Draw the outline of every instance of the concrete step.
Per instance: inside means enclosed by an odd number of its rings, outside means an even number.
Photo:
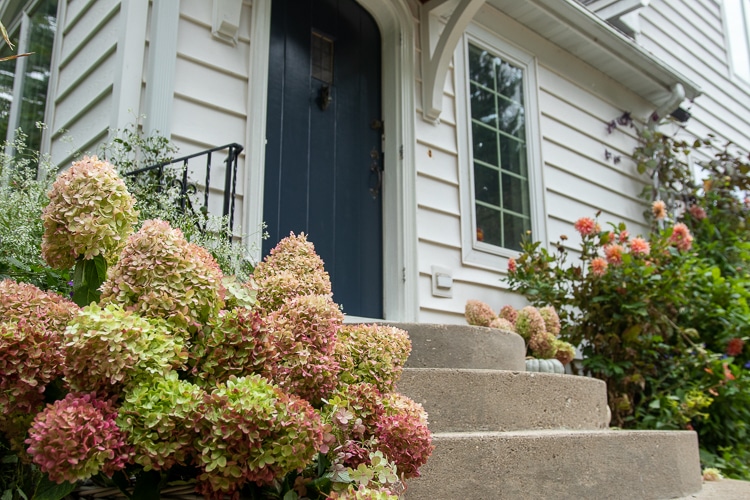
[[[542,429],[606,429],[609,423],[605,382],[595,379],[575,376],[511,371],[428,368],[406,368],[398,384],[398,391],[423,405],[429,416],[429,425],[432,432],[493,431],[508,431]]]
[[[432,435],[436,450],[421,471],[422,476],[408,481],[405,498],[409,500],[582,499],[602,500],[609,499],[637,500],[642,499],[664,499],[688,496],[701,491],[701,474],[696,433],[689,431],[666,432],[660,431],[619,431],[611,430],[585,431],[537,430],[539,431],[438,433]]]
[[[409,334],[412,345],[412,352],[405,366],[411,368],[453,368],[525,371],[525,345],[523,339],[517,334],[496,329],[464,325],[421,324],[413,323],[385,323],[406,330]]]

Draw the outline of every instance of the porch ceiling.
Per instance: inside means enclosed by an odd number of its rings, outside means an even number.
[[[673,89],[680,83],[684,89],[686,99],[694,99],[702,93],[699,86],[660,60],[651,53],[617,30],[575,0],[487,0],[487,3],[619,82],[641,97],[658,107],[673,100]]]

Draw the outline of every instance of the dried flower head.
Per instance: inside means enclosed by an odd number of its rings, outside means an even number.
[[[52,292],[45,292],[33,285],[7,279],[0,282],[0,321],[6,322],[24,319],[41,328],[51,335],[56,332],[61,335],[70,319],[75,315],[80,308],[76,304],[60,295]],[[57,342],[55,338],[50,338],[49,342]],[[54,349],[56,344],[49,346]]]
[[[162,377],[144,377],[130,387],[124,394],[124,400],[121,405],[117,419],[117,424],[127,436],[128,443],[133,445],[134,453],[133,461],[143,466],[145,470],[165,470],[176,464],[186,465],[194,451],[195,432],[192,425],[198,418],[197,410],[205,397],[205,391],[186,381],[179,380],[177,372],[171,372]]]
[[[139,231],[129,238],[119,261],[109,270],[108,278],[101,287],[101,304],[116,303],[129,310],[133,310],[146,317],[166,319],[178,327],[195,332],[211,318],[216,316],[224,304],[223,296],[222,273],[217,263],[205,249],[187,242],[179,229],[174,229],[165,221],[151,220],[145,222]]]
[[[137,212],[134,208],[135,201],[111,164],[94,157],[85,157],[60,174],[49,193],[50,203],[44,210],[42,216],[45,230],[42,245],[42,254],[46,262],[53,268],[64,269],[72,267],[78,257],[89,259],[101,254],[108,263],[112,264],[120,252],[137,219]]]
[[[631,240],[629,244],[630,246],[630,252],[634,255],[641,256],[645,256],[649,255],[650,251],[650,244],[642,238],[636,237]]]
[[[286,238],[282,239],[266,258],[255,267],[254,277],[258,287],[257,299],[263,311],[269,313],[281,307],[284,302],[299,295],[331,295],[331,289],[330,278],[324,268],[323,262],[315,252],[314,245],[308,241],[304,233],[297,236],[291,234]]]
[[[305,400],[287,394],[258,375],[229,379],[225,385],[220,385],[205,399],[199,410],[200,416],[195,425],[199,435],[196,443],[198,464],[204,472],[199,478],[204,494],[233,493],[239,489],[247,482],[254,482],[260,485],[271,484],[275,478],[282,477],[291,471],[300,469],[310,462],[321,446],[323,435],[320,417]]]
[[[600,257],[594,257],[590,262],[590,269],[592,273],[596,276],[601,276],[605,274],[607,270],[608,264],[604,258]]]
[[[557,338],[554,343],[555,352],[554,357],[560,361],[564,365],[570,364],[575,357],[575,347],[569,343],[561,340]]]
[[[341,368],[340,380],[348,384],[364,382],[372,383],[382,392],[386,393],[392,391],[400,378],[404,366],[411,351],[411,342],[406,331],[386,325],[369,325],[354,324],[342,326],[338,331],[338,341],[336,345],[336,358]]]
[[[518,313],[513,306],[509,305],[504,305],[501,309],[498,315],[499,318],[505,319],[514,325],[516,321]]]
[[[93,394],[71,394],[47,407],[34,418],[26,443],[29,445],[28,452],[42,471],[48,474],[50,480],[60,483],[67,481],[72,482],[88,478],[98,473],[102,473],[109,476],[126,465],[131,455],[131,449],[125,442],[125,436],[117,426],[115,420],[118,413],[110,401],[100,400]]]
[[[543,319],[544,319],[546,331],[552,334],[556,337],[560,334],[561,325],[559,316],[556,311],[554,307],[550,305],[551,306],[546,306],[539,309],[539,312]]]
[[[669,238],[669,242],[681,251],[687,251],[692,247],[693,237],[688,228],[684,223],[676,223],[673,228],[672,233]]]
[[[538,331],[532,335],[529,341],[528,346],[532,354],[538,358],[545,359],[554,358],[557,351],[556,346],[556,338],[552,333],[545,331]]]
[[[497,316],[490,306],[483,302],[478,300],[471,299],[466,302],[465,311],[465,316],[468,324],[470,325],[488,327],[493,320],[497,318]]]
[[[515,324],[515,331],[528,342],[535,334],[546,331],[544,319],[536,308],[532,306],[527,306],[519,310]]]
[[[511,332],[515,332],[515,327],[511,322],[504,318],[500,318],[496,318],[490,323],[489,327],[506,331]]]
[[[582,217],[577,220],[574,224],[575,230],[582,236],[587,236],[592,235],[600,231],[599,225],[592,219],[587,217]]]
[[[652,203],[652,211],[653,217],[657,220],[661,220],[665,219],[667,214],[666,211],[666,203],[662,200],[657,200]]]
[[[165,322],[150,318],[143,318],[114,304],[109,304],[104,309],[93,303],[80,311],[67,328],[65,335],[65,376],[72,388],[79,391],[101,391],[108,394],[115,394],[118,389],[141,374],[163,376],[174,368],[181,367],[187,360],[187,353],[183,350],[184,342],[181,336],[172,335]]]
[[[302,295],[287,300],[266,319],[275,347],[276,358],[266,363],[268,370],[267,377],[289,393],[302,397],[317,407],[321,400],[333,391],[338,383],[339,366],[333,355],[337,339],[337,332],[343,321],[343,315],[329,295]]]

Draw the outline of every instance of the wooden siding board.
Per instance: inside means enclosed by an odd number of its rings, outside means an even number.
[[[96,2],[91,8],[87,9],[78,22],[64,35],[59,66],[62,68],[66,66],[71,59],[97,36],[100,31],[105,30],[119,31],[117,22],[120,5],[120,1],[109,0],[105,0],[100,2]]]
[[[188,138],[193,141],[198,141],[210,144],[214,147],[233,142],[243,143],[245,136],[246,118],[225,114],[220,110],[201,105],[194,101],[190,101],[176,97],[173,104],[172,116],[173,134]]]
[[[417,212],[417,238],[425,238],[432,241],[443,242],[459,249],[461,244],[460,237],[460,221],[459,217],[435,211],[424,207],[420,207]]]
[[[234,74],[246,79],[249,75],[249,43],[240,43],[235,47],[214,39],[211,35],[210,28],[200,25],[181,17],[178,32],[178,55],[186,59],[205,64],[208,67]]]
[[[203,103],[207,106],[233,114],[247,115],[246,101],[245,97],[248,91],[248,80],[229,75],[217,73],[210,68],[190,60],[178,57],[176,63],[175,93],[189,97]]]
[[[448,153],[421,143],[415,143],[415,149],[416,167],[418,173],[442,179],[447,182],[458,185],[458,157],[454,154]]]

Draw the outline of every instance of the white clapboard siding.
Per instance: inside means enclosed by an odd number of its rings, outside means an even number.
[[[600,224],[625,222],[633,234],[644,233],[643,211],[647,208],[639,196],[647,180],[638,174],[630,156],[637,143],[635,130],[625,127],[608,133],[607,124],[627,111],[640,121],[653,112],[652,107],[613,80],[520,25],[502,13],[486,5],[477,17],[484,26],[537,58],[539,121],[544,199],[534,201],[546,206],[546,240],[554,243],[563,233],[569,238],[566,244],[574,257],[580,240],[572,225],[580,217],[593,217],[600,210]],[[462,140],[455,125],[463,114],[457,111],[462,104],[456,100],[455,87],[461,84],[450,71],[443,95],[443,114],[438,126],[424,121],[421,116],[421,82],[418,76],[415,91],[418,105],[416,125],[417,215],[419,265],[419,320],[425,322],[464,323],[464,306],[468,299],[483,300],[498,310],[504,303],[522,307],[525,299],[508,291],[504,271],[465,263],[462,259],[461,224],[469,224],[471,214],[461,214],[460,193],[460,168],[466,168],[467,158],[458,158],[456,145]],[[431,282],[432,266],[450,269],[453,280],[452,298],[433,297]],[[608,160],[605,152],[613,154]]]
[[[702,137],[710,132],[735,143],[746,150],[750,149],[750,85],[731,74],[726,35],[723,23],[722,2],[714,0],[663,0],[652,4],[641,12],[641,32],[637,41],[661,59],[697,83],[704,91],[691,108],[692,117],[687,125],[687,132]]]
[[[200,0],[181,0],[175,71],[174,98],[172,104],[171,139],[179,148],[179,157],[231,143],[237,143],[245,147],[248,114],[247,103],[248,90],[251,83],[249,72],[250,4],[245,2],[241,11],[240,28],[237,45],[233,45],[217,39],[211,33],[213,3]],[[209,197],[209,213],[218,215],[222,214],[225,171],[225,152],[216,152],[212,162]],[[234,225],[236,236],[241,236],[245,175],[245,152],[239,158],[236,184],[237,196],[235,200]],[[190,161],[190,178],[198,186],[202,193],[205,188],[205,156]]]
[[[67,4],[64,18],[58,20],[60,44],[55,85],[50,94],[55,110],[54,116],[49,124],[51,141],[50,152],[53,163],[62,167],[74,160],[82,153],[95,152],[98,145],[107,138],[113,103],[112,97],[116,67],[116,53],[119,36],[120,16],[120,0],[78,1]]]

